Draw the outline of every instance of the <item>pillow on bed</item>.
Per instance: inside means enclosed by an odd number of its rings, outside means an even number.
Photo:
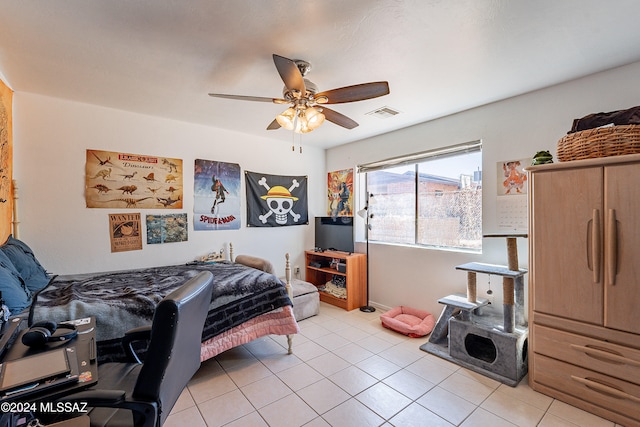
[[[8,257],[4,253],[0,251],[0,291],[2,294],[2,298],[12,314],[16,315],[30,305],[32,294],[25,285],[19,274]]]
[[[50,279],[46,271],[37,260],[32,250],[23,242],[10,235],[8,239],[0,249],[9,259],[28,288],[32,292],[36,292],[45,287],[48,283]]]
[[[274,270],[273,266],[271,262],[262,258],[246,255],[239,255],[235,257],[235,262],[240,264],[260,270],[266,272],[270,274],[274,274]]]

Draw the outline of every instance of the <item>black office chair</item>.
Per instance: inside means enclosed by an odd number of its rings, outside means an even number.
[[[145,336],[150,339],[144,363],[106,363],[98,366],[98,384],[93,388],[64,398],[64,401],[85,402],[92,408],[89,414],[92,426],[145,426],[161,426],[167,417],[184,388],[200,366],[201,335],[211,299],[213,276],[210,272],[201,272],[162,300],[156,307],[151,327],[137,328],[129,332],[123,341],[124,351],[131,352],[131,343]]]

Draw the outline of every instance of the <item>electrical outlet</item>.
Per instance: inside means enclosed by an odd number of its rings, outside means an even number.
[[[298,266],[294,266],[294,273],[295,275],[299,275],[300,273],[300,267]]]

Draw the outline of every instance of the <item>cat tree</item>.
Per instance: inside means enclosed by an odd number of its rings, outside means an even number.
[[[528,236],[524,234],[494,234],[483,236],[507,238],[508,266],[472,262],[457,266],[456,270],[467,271],[467,293],[450,295],[437,301],[445,306],[426,344],[421,349],[461,365],[512,386],[516,385],[528,371],[526,362],[528,329],[524,313],[524,275],[528,272],[518,267],[517,238]],[[487,298],[477,298],[477,273],[501,276],[503,280],[503,301],[501,313],[490,306]]]

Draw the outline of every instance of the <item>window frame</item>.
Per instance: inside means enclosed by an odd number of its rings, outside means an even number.
[[[359,205],[366,209],[359,210],[369,216],[368,208],[369,190],[368,173],[389,169],[399,166],[408,166],[413,165],[415,174],[414,205],[414,236],[413,243],[392,242],[380,240],[369,240],[367,224],[368,218],[364,217],[362,229],[365,233],[356,233],[356,241],[371,242],[378,244],[404,246],[435,250],[472,253],[482,253],[482,236],[480,236],[480,249],[454,246],[442,246],[419,243],[419,227],[420,223],[419,214],[420,206],[419,202],[420,190],[419,186],[420,180],[419,163],[440,158],[449,157],[475,152],[482,152],[482,140],[475,140],[470,142],[443,147],[412,154],[405,155],[359,165],[357,167],[358,181],[364,190],[358,192]],[[482,188],[482,178],[480,178],[480,188]]]

